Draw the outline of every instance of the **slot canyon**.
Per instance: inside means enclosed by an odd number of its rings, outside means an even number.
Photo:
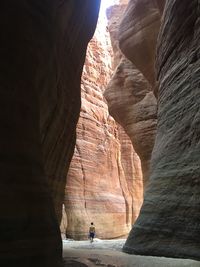
[[[3,0],[1,4],[1,14],[0,77],[1,81],[0,92],[1,113],[0,164],[0,267],[62,267],[97,266],[118,267],[141,266],[200,266],[200,162],[199,158],[200,138],[200,1],[196,0],[115,0],[111,2],[104,0],[35,0],[9,1]],[[65,253],[62,238],[88,241],[88,228],[91,222],[95,223],[97,239],[106,240],[126,239],[122,249],[111,256],[102,254],[101,258],[93,260],[89,256],[85,261],[79,262]],[[102,16],[102,8],[107,1],[106,18]],[[104,263],[107,256],[110,260]]]

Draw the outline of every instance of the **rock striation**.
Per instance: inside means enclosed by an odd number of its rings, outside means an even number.
[[[199,137],[200,125],[199,121],[200,77],[200,11],[198,1],[180,1],[166,1],[164,15],[158,40],[157,61],[157,67],[158,79],[160,83],[158,103],[158,124],[155,145],[152,156],[152,162],[150,183],[146,191],[144,203],[139,217],[131,232],[124,248],[126,252],[147,255],[154,255],[158,256],[190,258],[200,260],[200,250],[199,243],[200,225],[199,221],[200,215],[199,207],[200,203],[199,196],[200,187],[199,150]]]
[[[143,190],[142,176],[140,162],[139,158],[133,148],[130,140],[123,130],[114,120],[109,114],[107,104],[103,96],[103,93],[109,81],[112,71],[111,60],[112,62],[112,52],[109,40],[108,33],[105,33],[107,37],[104,42],[98,26],[96,33],[89,45],[82,77],[82,104],[80,116],[77,128],[77,138],[74,155],[68,172],[64,204],[67,218],[66,236],[75,239],[83,239],[87,238],[89,225],[92,220],[95,224],[98,238],[115,238],[127,235],[133,223],[138,215],[142,200]],[[98,22],[100,27],[101,21]]]
[[[75,129],[80,109],[80,78],[84,61],[87,44],[94,32],[100,1],[56,1],[48,0],[20,1],[1,1],[0,21],[1,27],[0,66],[1,70],[0,75],[1,84],[0,89],[0,122],[1,126],[0,151],[0,212],[1,216],[0,229],[1,241],[0,258],[1,266],[50,266],[59,267],[62,259],[62,246],[58,223],[62,209],[62,203],[67,169],[72,156],[75,142]]]
[[[125,132],[123,128],[118,125],[118,136],[121,147],[121,163],[123,171],[126,181],[128,189],[130,193],[131,201],[131,226],[135,221],[138,217],[143,200],[143,175],[141,166],[141,162],[139,157],[135,151],[132,145],[132,143],[130,139]]]
[[[155,80],[155,76],[153,64],[154,59],[150,66],[143,59],[141,55],[142,50],[138,50],[130,55],[129,50],[131,50],[129,46],[133,43],[133,49],[140,49],[140,44],[135,48],[135,43],[140,43],[144,40],[149,41],[148,39],[149,31],[143,30],[143,27],[137,27],[144,21],[148,21],[151,16],[152,10],[143,14],[144,18],[135,11],[136,6],[135,1],[130,1],[128,6],[123,4],[123,6],[117,5],[110,7],[107,12],[107,16],[109,21],[108,28],[111,38],[114,54],[114,62],[113,64],[116,69],[105,91],[104,95],[108,103],[110,113],[118,123],[122,125],[132,142],[134,148],[141,160],[144,185],[146,186],[148,180],[151,154],[153,148],[156,130],[157,118],[157,102],[153,92],[153,86],[139,69],[148,69],[152,76],[152,80]],[[152,60],[155,48],[150,45],[149,44],[147,52],[151,57]],[[127,13],[129,19],[134,16],[135,25],[127,21]],[[160,14],[157,7],[153,14],[160,19]],[[138,33],[133,36],[129,36],[127,32],[136,32],[138,29]],[[122,50],[129,60],[122,54],[119,48],[119,44],[123,48]],[[141,58],[140,62],[135,59],[134,55],[140,56]],[[120,17],[126,17],[122,21],[122,26],[120,26]],[[152,32],[152,38],[157,34],[157,30],[158,29],[150,29],[156,31],[156,34]],[[140,36],[144,36],[142,40],[140,40]],[[143,24],[148,27],[150,25]],[[127,6],[127,11],[124,10]],[[156,41],[154,39],[154,46]]]
[[[163,1],[145,0],[135,1],[129,1],[127,8],[123,16],[119,29],[119,42],[120,48],[124,54],[129,60],[133,62],[137,69],[141,71],[144,76],[149,82],[153,86],[155,85],[156,81],[154,63],[155,65],[155,53],[157,38],[160,26],[160,21],[161,17],[160,10],[162,6]]]
[[[123,1],[123,2],[117,5],[114,5],[110,7],[106,10],[107,24],[108,24],[107,27],[109,32],[112,48],[113,53],[112,60],[112,67],[114,71],[116,67],[117,67],[123,55],[119,47],[119,39],[118,35],[119,27],[119,22],[121,18],[127,7],[127,5],[126,1]]]
[[[131,139],[134,148],[141,160],[143,175],[143,180],[145,185],[147,184],[149,173],[150,160],[153,147],[156,130],[157,120],[157,102],[149,83],[144,77],[140,71],[137,70],[131,62],[124,58],[123,58],[117,68],[104,94],[108,102],[110,114],[114,116],[117,122],[121,124]]]

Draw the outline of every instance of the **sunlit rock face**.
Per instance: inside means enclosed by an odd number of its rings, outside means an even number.
[[[130,139],[125,132],[123,128],[118,125],[118,131],[119,139],[121,146],[121,163],[126,180],[127,185],[130,193],[132,205],[131,206],[131,224],[133,224],[138,216],[139,214],[143,199],[143,175],[141,167],[141,162],[139,157],[135,151],[132,144]]]
[[[129,1],[130,0],[120,0],[118,1],[121,6],[123,5],[127,5]]]
[[[104,41],[98,27],[95,36],[88,46],[88,51],[82,77],[82,104],[80,118],[77,127],[77,140],[75,148],[74,156],[71,163],[67,179],[65,198],[65,209],[67,216],[67,223],[66,236],[76,239],[86,239],[88,234],[88,228],[91,222],[95,223],[98,238],[115,238],[127,235],[131,228],[133,222],[138,215],[143,193],[142,176],[140,162],[139,158],[133,149],[132,145],[130,140],[121,127],[117,125],[113,118],[108,114],[108,107],[103,96],[103,93],[111,75],[112,70],[111,61],[112,51],[109,40],[108,33],[105,33],[107,37]],[[136,192],[139,185],[140,191]]]
[[[30,1],[13,1],[1,1],[0,18],[1,29],[0,64],[1,71],[0,76],[1,83],[0,90],[0,120],[1,126],[0,151],[1,155],[0,170],[0,225],[1,246],[0,253],[0,266],[48,266],[56,267],[60,264],[62,255],[62,247],[57,219],[62,210],[61,201],[64,194],[64,186],[67,168],[73,152],[75,128],[80,108],[80,78],[87,44],[93,33],[97,17],[99,1],[42,1],[38,0]]]
[[[200,260],[200,249],[199,245],[200,225],[200,200],[199,196],[200,188],[200,164],[199,153],[200,145],[199,141],[200,123],[199,119],[200,115],[199,111],[200,101],[200,53],[200,14],[198,1],[179,1],[167,1],[162,24],[158,40],[157,63],[157,71],[160,84],[159,92],[158,111],[158,122],[157,133],[154,150],[153,149],[150,183],[145,195],[144,203],[139,217],[125,245],[125,251],[140,254],[173,257],[193,258]]]
[[[129,22],[126,20],[127,12],[125,9],[130,9],[130,4],[121,6],[117,5],[110,7],[107,12],[108,21],[108,28],[111,38],[114,54],[113,64],[116,69],[105,91],[104,95],[108,103],[110,113],[125,130],[132,142],[134,148],[141,160],[143,175],[143,179],[145,186],[148,180],[151,154],[153,148],[156,130],[157,118],[157,102],[152,90],[152,86],[136,66],[123,55],[119,48],[119,42],[121,39],[121,31],[119,31],[121,18],[125,16],[125,21],[121,20],[123,24]],[[137,51],[142,63],[143,59],[143,55],[141,55],[141,51]],[[154,77],[154,69],[149,70]],[[148,38],[145,32],[143,32],[144,38]],[[132,48],[134,51],[134,42]],[[140,17],[137,17],[139,23],[139,21]],[[153,54],[153,50],[149,52]],[[131,18],[129,14],[129,20]],[[128,25],[122,27],[128,27]],[[133,37],[137,39],[137,36]]]

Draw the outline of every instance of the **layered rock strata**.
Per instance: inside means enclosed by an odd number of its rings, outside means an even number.
[[[124,248],[126,252],[148,255],[189,258],[200,260],[200,249],[199,245],[200,223],[199,224],[200,213],[199,209],[200,203],[199,195],[200,189],[199,133],[200,129],[199,117],[200,81],[200,11],[198,1],[167,1],[158,41],[157,68],[158,78],[160,82],[158,109],[158,123],[156,141],[152,156],[152,162],[150,182],[149,186],[145,194],[144,204],[139,217],[131,232]]]
[[[110,7],[106,10],[106,16],[108,21],[107,26],[110,36],[111,43],[113,52],[112,63],[112,67],[114,71],[116,67],[117,67],[123,55],[119,47],[119,39],[118,34],[119,26],[119,22],[121,18],[127,7],[127,5],[126,1],[122,1],[124,2],[119,4],[121,5],[114,5]]]
[[[157,40],[158,32],[159,32],[161,15],[160,12],[163,6],[163,0],[159,1],[147,0],[135,1],[129,1],[128,5],[119,28],[119,42],[120,48],[124,54],[129,60],[133,62],[137,69],[141,71],[144,76],[149,82],[153,86],[155,86],[156,81],[154,63],[155,65],[155,52]]]
[[[134,148],[141,160],[144,184],[146,185],[148,180],[151,154],[153,148],[156,130],[157,118],[157,102],[153,92],[153,88],[155,79],[154,66],[153,68],[154,61],[153,57],[154,53],[156,40],[154,39],[157,34],[160,21],[160,14],[158,9],[152,8],[148,10],[149,4],[145,8],[145,14],[141,13],[137,14],[137,10],[142,8],[136,6],[136,1],[130,1],[128,6],[124,6],[116,5],[108,9],[107,16],[109,21],[108,28],[111,38],[114,54],[114,66],[117,66],[115,71],[105,91],[104,95],[108,103],[110,113],[125,130],[132,142]],[[148,75],[151,75],[151,84],[145,76],[140,70],[148,70]],[[149,28],[147,21],[155,20],[156,28],[154,24]],[[145,62],[141,55],[143,52],[150,57]],[[120,51],[119,44],[123,52],[132,62],[127,59]],[[119,23],[123,15],[124,19],[121,27]],[[134,16],[134,23],[127,21]],[[143,50],[139,47],[143,44]],[[133,49],[129,48],[132,43]],[[152,37],[148,39],[151,32]],[[127,8],[124,14],[125,7]],[[141,58],[139,62],[139,57]]]
[[[157,102],[150,85],[141,72],[137,70],[131,62],[124,58],[123,58],[117,68],[104,94],[108,102],[110,115],[113,115],[117,122],[121,124],[131,139],[134,148],[141,160],[143,175],[143,180],[145,185],[147,184],[149,173],[150,160],[153,147],[156,130],[157,118]]]
[[[139,157],[135,151],[132,145],[132,143],[130,139],[125,132],[123,128],[118,125],[118,136],[120,144],[121,159],[121,163],[123,171],[126,181],[128,189],[130,193],[131,199],[131,225],[134,223],[137,218],[139,214],[143,199],[143,175],[141,167],[141,162]]]
[[[110,78],[112,70],[111,63],[111,57],[112,53],[107,32],[107,39],[102,41],[102,32],[100,35],[98,26],[95,36],[88,46],[88,51],[82,78],[82,104],[80,118],[77,127],[77,139],[74,156],[71,163],[67,179],[65,198],[65,209],[67,216],[67,221],[66,236],[76,239],[83,239],[87,238],[88,230],[91,220],[95,223],[98,238],[115,238],[127,235],[130,230],[132,224],[138,215],[142,200],[143,191],[142,176],[139,158],[133,149],[130,140],[121,127],[117,125],[113,118],[109,115],[107,105],[103,96],[103,92]]]
[[[14,1],[1,1],[0,21],[1,29],[0,66],[1,70],[0,103],[1,110],[0,115],[1,132],[0,145],[0,199],[1,229],[0,258],[1,266],[57,266],[61,263],[62,247],[57,219],[59,219],[62,208],[61,201],[64,194],[64,187],[67,168],[72,155],[75,136],[75,128],[80,108],[80,78],[87,44],[93,33],[98,13],[99,1],[41,1],[37,0],[31,1]]]

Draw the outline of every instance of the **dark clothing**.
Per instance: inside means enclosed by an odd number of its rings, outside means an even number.
[[[94,238],[94,233],[92,232],[90,232],[89,235],[90,238]]]

